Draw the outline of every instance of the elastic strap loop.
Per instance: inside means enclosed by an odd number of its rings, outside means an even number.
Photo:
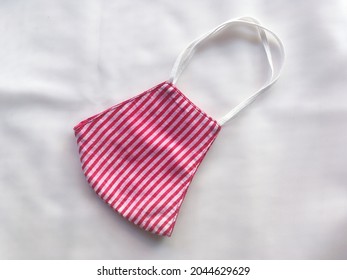
[[[233,118],[246,107],[250,104],[262,93],[273,84],[276,82],[279,77],[284,64],[285,54],[283,45],[281,41],[275,33],[261,25],[256,19],[249,17],[243,17],[236,19],[227,21],[221,24],[212,30],[204,34],[192,42],[181,52],[176,60],[171,72],[170,78],[168,81],[175,85],[185,68],[186,68],[196,49],[202,42],[209,39],[213,35],[225,28],[235,24],[244,24],[250,26],[256,27],[265,51],[271,74],[269,78],[262,87],[235,107],[217,122],[222,125]],[[278,44],[280,51],[280,64],[276,72],[274,68],[272,55],[266,32],[269,32],[274,38]]]

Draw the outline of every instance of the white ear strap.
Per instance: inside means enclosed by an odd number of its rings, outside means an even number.
[[[284,64],[285,54],[283,45],[281,41],[275,33],[259,24],[258,20],[248,17],[244,17],[233,20],[229,20],[221,24],[212,30],[204,34],[197,39],[193,41],[181,52],[176,60],[171,72],[169,82],[175,84],[184,70],[187,66],[197,47],[204,41],[209,39],[213,35],[225,28],[235,24],[244,24],[256,27],[265,51],[271,74],[268,80],[262,87],[245,100],[235,107],[217,122],[222,125],[233,118],[242,110],[255,100],[257,96],[264,92],[269,87],[276,82],[279,77]],[[277,42],[280,50],[281,59],[277,70],[275,72],[271,52],[265,31],[269,32]]]

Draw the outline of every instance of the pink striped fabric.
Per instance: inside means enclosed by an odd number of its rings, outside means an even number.
[[[159,235],[170,236],[173,230],[179,210],[191,181],[198,167],[221,128],[217,122],[203,112],[186,97],[172,83],[164,82],[137,96],[108,109],[83,121],[74,127],[83,171],[89,183],[99,196],[121,215],[133,223],[148,231]]]

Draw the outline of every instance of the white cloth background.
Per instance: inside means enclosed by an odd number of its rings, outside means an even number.
[[[344,0],[320,1],[227,1],[143,1],[52,0],[10,1],[1,0],[0,8],[0,258],[9,259],[245,259],[347,259],[347,34],[347,6]],[[160,238],[139,229],[116,214],[96,196],[83,178],[72,128],[81,120],[145,90],[167,79],[177,55],[190,41],[224,21],[238,16],[252,16],[278,34],[286,48],[287,58],[282,77],[270,90],[223,128],[197,173],[184,202],[172,238]],[[267,73],[266,59],[261,45],[256,42],[253,29],[240,27],[220,34],[198,51],[177,85],[190,99],[213,117],[220,117],[263,83]]]

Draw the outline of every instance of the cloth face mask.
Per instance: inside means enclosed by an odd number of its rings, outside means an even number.
[[[115,210],[128,220],[146,230],[159,235],[171,236],[178,213],[190,183],[204,157],[221,129],[222,125],[237,115],[241,110],[247,106],[261,93],[278,79],[284,60],[284,53],[283,46],[280,40],[273,32],[262,26],[255,20],[251,18],[241,18],[225,22],[192,42],[179,55],[172,70],[170,79],[130,99],[112,107],[79,123],[74,129],[77,140],[82,168],[88,182],[99,196]],[[214,34],[227,27],[242,24],[251,26],[257,29],[268,60],[271,72],[271,77],[265,85],[218,121],[210,117],[188,99],[175,85],[179,77],[198,46]],[[282,55],[281,63],[275,75],[268,39],[265,32],[269,32],[277,42]]]

